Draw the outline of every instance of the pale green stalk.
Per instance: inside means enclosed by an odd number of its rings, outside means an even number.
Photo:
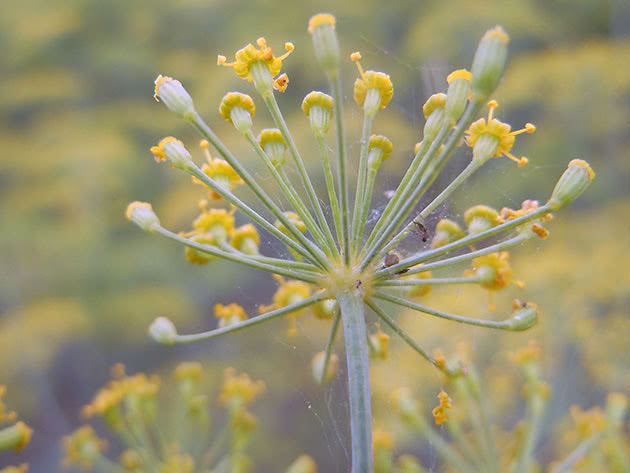
[[[435,359],[430,355],[411,338],[401,327],[378,306],[371,298],[367,298],[366,303],[377,315],[382,320],[413,349],[434,366],[438,367]],[[382,298],[378,296],[378,291],[375,292],[375,297]]]
[[[412,231],[414,224],[413,222],[417,219],[422,220],[426,218],[469,177],[482,166],[484,161],[478,160],[473,160],[438,196],[419,213],[417,217],[410,222],[383,248],[382,252],[386,252],[395,247]]]
[[[329,75],[329,81],[333,97],[334,107],[335,126],[337,143],[337,150],[340,191],[341,217],[343,244],[341,245],[345,263],[347,266],[350,262],[350,233],[348,183],[347,160],[345,146],[345,137],[343,115],[343,101],[341,77],[338,73],[334,76]]]
[[[351,243],[351,248],[354,253],[358,252],[360,243],[363,236],[359,233],[360,221],[362,210],[361,210],[365,200],[365,195],[368,154],[369,142],[373,121],[373,117],[364,112],[364,119],[362,131],[357,183],[356,188],[352,222]]]
[[[361,202],[357,233],[357,243],[356,250],[358,253],[359,250],[368,216],[375,182],[379,167],[374,168],[369,165],[369,155],[368,158],[368,165],[369,167],[366,179],[366,188]],[[371,152],[374,153],[381,153],[379,158],[382,162],[383,151],[376,149]]]
[[[231,333],[235,333],[249,327],[257,325],[307,307],[328,297],[325,293],[320,293],[312,296],[297,303],[278,309],[271,311],[236,324],[221,328],[195,334],[185,335],[177,335],[173,337],[173,343],[177,344],[188,343],[207,340]]]
[[[156,232],[172,240],[176,241],[194,249],[213,256],[224,259],[266,272],[277,274],[311,283],[317,283],[318,279],[315,277],[303,272],[270,264],[259,262],[239,253],[228,252],[209,245],[200,244],[186,238],[180,236],[160,226],[155,229]]]
[[[407,187],[414,176],[416,176],[416,170],[420,176],[429,161],[426,154],[431,144],[425,140],[422,140],[419,151],[415,155],[413,160],[398,186],[393,196],[387,204],[369,237],[365,246],[366,248],[370,246],[384,224],[389,223],[389,215],[396,209],[402,194],[407,191]],[[417,168],[421,168],[420,172]]]
[[[418,254],[402,260],[397,264],[387,268],[378,271],[374,274],[378,278],[401,271],[402,270],[430,260],[464,247],[469,246],[477,242],[510,230],[530,221],[539,218],[550,211],[549,206],[545,205],[527,214],[499,225],[483,232],[477,234],[471,235],[441,247]]]
[[[573,471],[573,466],[583,458],[590,453],[590,452],[602,438],[603,433],[599,433],[583,441],[560,463],[553,468],[549,473],[569,473]]]
[[[459,316],[439,311],[387,293],[379,290],[374,290],[374,297],[414,310],[440,318],[460,323],[488,328],[504,330],[512,330],[509,321],[501,321],[483,320]]]
[[[362,262],[361,269],[365,269],[372,259],[390,237],[393,232],[399,227],[420,199],[424,193],[437,177],[447,162],[455,148],[473,119],[477,114],[482,105],[483,104],[470,104],[466,109],[454,131],[451,134],[445,144],[443,150],[438,157],[430,161],[431,167],[424,172],[420,183],[416,186],[410,186],[413,190],[409,198],[400,200],[403,202],[402,207],[391,220],[391,223],[387,226]],[[443,127],[427,153],[430,158],[434,152],[434,148],[439,148],[440,144],[438,140],[444,129]]]
[[[463,451],[464,460],[468,462],[468,464],[473,464],[479,473],[483,473],[485,468],[482,461],[479,457],[479,453],[473,447],[469,439],[465,436],[457,419],[456,416],[449,416],[448,421],[445,423],[448,431],[453,438],[453,444],[459,446]]]
[[[324,268],[328,268],[328,262],[323,252],[303,235],[286,217],[282,211],[271,199],[254,179],[225,146],[212,130],[203,120],[196,111],[188,120],[215,148],[219,153],[230,165],[235,171],[252,190],[258,198],[283,224],[294,237],[304,248],[297,249],[293,248],[298,252],[302,254],[305,249],[310,253],[318,264]],[[201,175],[194,175],[204,183],[209,179],[203,180],[205,174],[196,168]],[[293,243],[287,246],[294,247],[297,246]],[[279,238],[284,242],[283,238]]]
[[[525,426],[525,430],[522,437],[514,467],[511,471],[515,473],[530,473],[532,466],[532,454],[534,449],[542,420],[542,416],[544,408],[544,399],[539,393],[535,392],[532,396],[533,398],[528,406],[527,420]]]
[[[250,255],[239,251],[231,246],[226,242],[222,242],[220,245],[221,249],[227,252],[234,253],[261,263],[283,267],[287,267],[293,269],[298,269],[306,271],[308,273],[316,273],[312,275],[314,276],[317,274],[318,268],[312,264],[296,261],[264,256],[262,255]]]
[[[322,385],[325,383],[328,366],[331,357],[336,336],[341,318],[341,314],[339,309],[337,309],[329,335],[324,357],[323,366],[322,376],[320,381]]]
[[[465,276],[461,277],[440,278],[422,279],[400,279],[381,281],[376,282],[375,286],[380,287],[405,287],[428,286],[439,285],[462,284],[476,284],[484,282],[486,278],[471,276]]]
[[[325,180],[333,217],[339,246],[341,247],[343,239],[342,234],[341,213],[335,187],[334,179],[330,162],[328,150],[324,136],[317,135],[316,138],[317,139],[320,156],[322,160],[324,171]]]
[[[366,329],[363,300],[357,291],[347,289],[335,294],[340,308],[346,348],[351,429],[352,455],[352,472],[357,473],[374,473],[372,439],[371,398],[369,376],[369,368]]]
[[[314,209],[321,228],[325,234],[328,245],[333,254],[338,252],[329,226],[324,214],[320,203],[302,159],[297,148],[275,98],[273,92],[266,95],[263,95],[263,99],[277,127],[279,128],[293,158],[310,202]]]
[[[257,141],[252,131],[248,130],[244,135],[247,140],[266,166],[279,186],[282,192],[304,223],[307,228],[321,247],[325,247],[325,243],[324,236],[313,219],[309,211],[302,200],[288,180],[286,174],[280,172],[272,163],[270,158]]]

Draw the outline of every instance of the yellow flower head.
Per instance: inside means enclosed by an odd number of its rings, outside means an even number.
[[[244,373],[236,376],[236,371],[232,368],[227,368],[224,372],[224,377],[222,389],[219,398],[219,402],[226,406],[231,404],[235,404],[241,406],[250,404],[265,391],[265,383],[262,381],[252,381],[250,377]]]
[[[271,48],[267,46],[265,38],[261,37],[256,42],[258,48],[250,43],[235,53],[235,61],[231,63],[226,63],[226,57],[219,55],[217,61],[217,65],[231,67],[233,67],[236,74],[244,80],[253,81],[250,70],[251,65],[258,62],[264,63],[269,70],[272,78],[276,77],[280,73],[282,65],[282,61],[288,57],[294,49],[293,43],[288,42],[284,45],[286,53],[278,57],[273,56]]]
[[[380,110],[384,109],[389,103],[393,95],[393,85],[389,75],[382,72],[368,71],[364,72],[359,62],[361,58],[360,53],[356,52],[351,55],[351,59],[357,66],[360,76],[355,82],[354,87],[354,97],[355,101],[359,106],[363,106],[366,98],[368,89],[375,88],[380,90]]]
[[[189,455],[185,454],[176,454],[178,453],[169,455],[165,462],[160,465],[159,473],[193,473],[195,467],[193,458]]]
[[[391,154],[393,150],[393,145],[391,141],[385,136],[381,135],[372,135],[369,140],[369,144],[368,147],[369,151],[375,148],[381,149],[383,154],[382,155],[382,160],[385,161]]]
[[[598,406],[597,406],[585,411],[579,405],[574,405],[570,407],[569,411],[575,426],[576,433],[582,438],[588,438],[604,430],[606,426],[606,418],[602,409]]]
[[[259,145],[264,149],[267,144],[273,143],[277,143],[281,144],[286,147],[286,144],[282,135],[279,129],[275,128],[270,128],[268,129],[264,129],[259,133],[258,140]]]
[[[436,224],[435,233],[431,242],[431,248],[435,249],[465,237],[465,233],[461,227],[456,222],[449,219],[442,219]]]
[[[409,286],[406,290],[406,294],[411,297],[423,297],[428,295],[431,292],[432,286],[427,284],[428,285]],[[432,278],[432,274],[429,270],[424,272],[417,273],[407,276],[403,276],[399,279],[406,280],[426,280]]]
[[[217,304],[214,307],[215,317],[219,319],[219,328],[230,326],[246,320],[248,317],[243,307],[235,303],[232,303],[227,305]]]
[[[244,183],[240,176],[235,171],[227,161],[219,158],[212,158],[206,148],[202,148],[206,154],[207,162],[203,164],[201,169],[205,174],[227,190],[232,192],[236,186]],[[222,199],[220,195],[212,190],[210,190],[210,198],[214,200],[220,200]],[[196,178],[194,176],[192,179],[194,183],[204,184]]]
[[[158,75],[154,82],[155,85],[154,90],[154,98],[158,103],[159,101],[159,90],[162,85],[166,83],[172,82],[180,85],[181,86],[180,82],[170,77],[166,76],[164,76],[160,74],[161,75]]]
[[[233,108],[238,107],[242,108],[248,112],[253,120],[255,113],[255,105],[252,98],[249,95],[238,92],[229,92],[222,99],[219,110],[222,117],[228,122],[232,123],[231,112]]]
[[[159,163],[159,162],[167,160],[167,158],[164,152],[164,146],[168,143],[172,142],[180,144],[183,148],[184,143],[171,136],[169,136],[164,138],[159,142],[157,146],[150,147],[150,150],[154,157],[155,161]]]
[[[465,69],[460,69],[454,71],[448,75],[446,80],[449,85],[454,81],[460,79],[467,80],[465,81],[471,82],[472,78],[472,74],[468,71]]]
[[[393,440],[392,436],[389,432],[379,429],[373,429],[372,436],[372,441],[374,450],[388,451],[392,451],[393,447]]]
[[[446,410],[452,408],[451,399],[445,391],[441,391],[438,395],[439,405],[432,410],[432,414],[434,418],[436,425],[440,425],[448,419],[448,416]]]
[[[443,93],[437,93],[430,96],[428,100],[425,103],[422,108],[425,119],[428,119],[431,114],[438,108],[445,108],[447,99],[447,95]]]
[[[515,364],[520,365],[525,365],[531,363],[535,363],[541,360],[541,350],[539,346],[535,340],[529,340],[528,344],[524,347],[514,353],[510,353],[510,361]]]
[[[468,232],[471,234],[476,234],[482,232],[498,225],[499,223],[499,213],[494,209],[488,206],[482,205],[478,205],[470,208],[465,211],[464,216],[465,222],[468,227]]]
[[[92,469],[94,463],[97,457],[100,456],[106,447],[106,442],[98,438],[95,432],[91,426],[86,425],[77,429],[70,435],[63,438],[63,447],[65,454],[63,461],[64,467],[68,468],[73,466],[77,466],[83,469],[88,470]]]
[[[232,247],[246,254],[257,254],[257,248],[260,243],[260,236],[255,226],[251,224],[245,224],[233,230],[230,244]],[[255,248],[256,252],[252,253]]]
[[[219,240],[228,238],[232,233],[234,226],[234,217],[232,213],[227,211],[224,209],[213,209],[203,209],[201,214],[194,220],[193,225],[194,232],[197,234],[211,234]]]
[[[309,21],[308,28],[308,33],[312,35],[317,27],[321,25],[330,25],[333,29],[335,28],[336,20],[334,16],[330,14],[322,13],[321,14],[317,14],[311,17]]]
[[[191,264],[200,265],[204,265],[217,258],[210,255],[199,251],[193,248],[187,247],[185,249],[185,257]],[[211,234],[199,234],[197,235],[193,235],[189,238],[196,243],[204,245],[215,246],[217,245],[217,241],[215,237]]]
[[[107,416],[111,410],[117,408],[127,396],[135,396],[141,398],[155,397],[159,389],[159,378],[154,376],[148,377],[142,373],[131,376],[123,376],[118,379],[112,380],[103,388],[98,391],[90,404],[85,406],[82,410],[82,415],[87,418],[95,416]]]
[[[522,203],[521,208],[517,210],[514,210],[506,207],[502,208],[499,214],[499,222],[502,223],[521,217],[539,208],[539,202],[535,200],[524,200]],[[545,222],[552,219],[552,214],[546,214],[541,217],[541,221]]]
[[[513,273],[509,263],[509,252],[501,252],[499,253],[494,253],[476,258],[472,262],[471,270],[464,273],[468,276],[478,276],[482,278],[481,286],[491,291],[501,290],[511,283],[521,287],[522,283],[512,280]]]
[[[304,113],[308,117],[310,113],[310,109],[314,106],[318,106],[329,112],[331,118],[333,114],[333,101],[332,97],[322,92],[317,91],[313,91],[307,94],[303,100],[301,108]]]
[[[180,381],[187,380],[191,380],[195,382],[199,382],[203,371],[202,366],[199,362],[183,362],[176,366],[175,372],[175,376],[176,380]]]
[[[272,304],[268,306],[259,306],[259,312],[262,313],[286,307],[293,304],[298,303],[311,296],[311,289],[309,285],[301,281],[293,280],[287,280],[277,275],[273,275],[274,279],[278,282],[279,286],[272,299]],[[290,325],[288,331],[288,336],[294,336],[297,332],[295,325],[296,317],[302,313],[304,309],[291,313],[288,317]]]
[[[489,111],[487,120],[482,118],[472,123],[467,131],[466,142],[472,149],[482,135],[489,135],[497,138],[498,144],[495,152],[492,157],[498,158],[504,155],[516,163],[521,167],[527,164],[528,159],[524,157],[518,158],[510,153],[515,141],[515,136],[524,133],[534,133],[536,128],[533,124],[527,123],[524,128],[515,131],[511,131],[511,125],[504,123],[493,117],[494,110],[499,106],[495,100],[488,102]]]
[[[306,231],[306,227],[300,218],[295,212],[287,211],[283,213],[287,219],[301,232],[303,233]],[[288,231],[282,222],[275,220],[274,226],[287,235]]]
[[[1,398],[6,394],[6,387],[0,384],[0,424],[7,422],[12,422],[16,419],[17,415],[14,411],[9,411],[6,405]]]
[[[377,331],[373,334],[369,334],[369,344],[372,350],[371,354],[375,357],[385,360],[387,359],[388,351],[389,336],[380,329],[377,324]]]

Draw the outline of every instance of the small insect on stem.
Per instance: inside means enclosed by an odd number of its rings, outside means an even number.
[[[359,278],[355,283],[355,289],[359,289],[362,283],[362,282]]]
[[[419,235],[421,237],[422,241],[426,243],[428,239],[429,235],[429,233],[425,225],[421,222],[414,220],[413,223],[416,229],[416,231]]]
[[[399,263],[400,261],[399,257],[397,254],[393,253],[387,253],[385,256],[382,269],[390,267],[395,265]],[[406,273],[409,269],[404,269],[400,271],[395,274],[402,274]]]

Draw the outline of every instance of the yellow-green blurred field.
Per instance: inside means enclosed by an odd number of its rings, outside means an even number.
[[[469,358],[486,381],[488,398],[499,417],[497,428],[510,430],[519,418],[521,392],[508,354],[536,339],[542,350],[543,375],[552,390],[537,455],[543,463],[554,457],[562,439],[555,429],[568,415],[570,405],[603,405],[608,392],[630,393],[630,4],[624,0],[369,1],[307,2],[220,0],[28,0],[2,4],[0,22],[0,382],[9,389],[5,399],[35,431],[31,444],[18,454],[0,454],[0,466],[28,462],[32,472],[62,472],[60,439],[82,423],[80,409],[108,379],[111,365],[122,361],[130,372],[164,373],[183,360],[202,361],[209,392],[217,392],[224,367],[232,366],[266,382],[267,394],[253,409],[260,421],[251,449],[256,472],[282,471],[299,453],[313,455],[322,472],[347,472],[349,446],[344,371],[325,389],[314,384],[310,371],[311,357],[325,346],[330,323],[304,313],[298,320],[298,336],[289,339],[286,322],[278,321],[221,340],[173,349],[151,343],[145,329],[156,316],[168,316],[186,333],[214,328],[213,304],[239,302],[253,316],[258,305],[270,303],[275,286],[270,277],[220,262],[192,267],[175,244],[143,233],[124,219],[125,208],[132,199],[152,202],[166,228],[187,231],[205,192],[181,173],[155,164],[148,149],[167,134],[181,138],[201,161],[195,133],[153,100],[153,79],[160,73],[178,78],[193,95],[198,110],[251,171],[264,171],[241,137],[218,114],[219,100],[230,89],[252,93],[251,86],[215,63],[217,53],[231,57],[235,50],[263,35],[273,48],[292,40],[297,49],[282,68],[291,77],[288,91],[278,99],[310,169],[320,177],[315,143],[299,105],[307,92],[327,87],[314,61],[306,25],[311,14],[328,10],[336,15],[343,55],[360,49],[365,67],[388,72],[395,86],[393,102],[376,120],[375,131],[391,137],[395,151],[379,177],[377,193],[393,188],[405,169],[423,124],[421,106],[431,93],[446,90],[445,74],[456,68],[469,67],[479,37],[488,28],[500,23],[512,36],[506,75],[496,94],[500,118],[516,125],[535,122],[538,132],[517,142],[516,154],[529,156],[529,165],[521,170],[506,160],[494,160],[460,190],[444,214],[458,219],[471,204],[518,207],[523,199],[546,199],[570,158],[588,159],[598,176],[583,197],[549,224],[550,239],[514,250],[512,260],[516,278],[526,282],[525,289],[509,288],[494,299],[497,306],[507,308],[514,297],[537,302],[542,322],[529,333],[507,334],[462,327],[408,313],[398,314],[410,333],[429,350],[439,348],[448,355],[466,343]],[[375,361],[372,371],[377,423],[393,430],[389,392],[398,385],[414,388],[428,414],[445,382],[392,334],[389,359]],[[422,303],[458,313],[487,316],[487,294],[476,287],[435,289]],[[357,156],[361,117],[349,93],[357,71],[349,60],[344,67],[350,156]],[[431,446],[402,434],[395,451],[417,453],[429,471],[439,471]],[[261,106],[254,120],[257,130],[273,123]],[[447,175],[454,176],[470,157],[460,151]],[[315,184],[324,192],[323,176]],[[341,341],[335,349],[343,360]],[[271,246],[263,239],[262,253]]]

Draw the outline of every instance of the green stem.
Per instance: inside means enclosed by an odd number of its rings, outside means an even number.
[[[324,174],[332,212],[335,225],[336,233],[339,244],[341,247],[343,239],[342,235],[341,214],[335,186],[334,179],[330,162],[328,150],[324,137],[320,136],[316,136],[318,143],[319,152],[322,160],[324,170]]]
[[[329,75],[329,80],[334,102],[334,108],[335,124],[337,147],[338,165],[340,188],[341,218],[343,243],[342,245],[345,265],[350,264],[350,234],[348,184],[347,161],[345,146],[345,137],[343,115],[343,103],[342,86],[340,74]]]
[[[329,226],[324,214],[319,200],[313,186],[303,161],[299,153],[275,98],[275,94],[271,93],[263,96],[263,99],[277,127],[279,128],[293,158],[296,165],[308,198],[315,211],[319,223],[325,235],[331,252],[336,253],[337,249]]]
[[[366,187],[360,210],[357,234],[357,242],[356,251],[359,252],[361,241],[362,241],[365,227],[369,213],[376,176],[378,172],[378,167],[382,161],[383,153],[381,150],[375,149],[370,153],[378,153],[374,155],[370,154],[368,158],[368,165],[370,165],[370,157],[375,157],[378,161],[379,165],[376,167],[369,166],[366,182]]]
[[[556,465],[549,473],[567,473],[571,472],[574,465],[588,454],[597,444],[602,438],[603,433],[599,433],[581,442],[560,464]]]
[[[395,247],[410,233],[414,225],[414,221],[417,219],[422,220],[426,218],[453,192],[469,177],[477,170],[478,170],[484,162],[480,160],[473,160],[433,201],[424,208],[420,214],[409,223],[383,248],[382,252],[386,252]]]
[[[397,206],[402,194],[407,192],[407,187],[412,179],[417,175],[421,176],[429,161],[427,154],[430,144],[427,140],[423,140],[418,151],[415,156],[411,164],[397,188],[394,195],[385,208],[381,216],[377,222],[366,243],[366,248],[370,247],[383,225],[388,224],[391,213],[398,208]],[[420,166],[421,170],[417,171]]]
[[[435,359],[431,356],[410,337],[404,330],[375,303],[371,298],[367,298],[366,303],[377,315],[382,320],[413,349],[434,366],[437,367]]]
[[[340,307],[346,348],[351,425],[352,451],[352,473],[374,473],[372,444],[371,395],[370,389],[368,353],[367,345],[366,328],[364,316],[364,305],[361,296],[355,291],[347,290],[335,294]]]
[[[374,290],[374,297],[420,312],[440,318],[460,323],[488,328],[503,330],[512,330],[511,325],[509,321],[501,321],[483,320],[459,316],[439,311],[387,293],[379,290]]]
[[[155,232],[189,247],[199,251],[216,257],[221,258],[250,267],[256,269],[267,272],[281,275],[311,283],[317,283],[318,281],[316,277],[300,271],[260,262],[238,253],[228,252],[209,245],[200,244],[186,238],[180,236],[160,226],[155,229]]]
[[[517,245],[532,238],[532,234],[528,232],[480,250],[474,251],[468,253],[431,263],[424,264],[416,267],[409,270],[405,275],[410,275],[450,266],[457,263],[470,260],[482,256],[507,249]],[[375,279],[381,279],[387,276],[386,272],[389,273],[392,267],[400,266],[400,263],[385,270],[375,272]],[[404,265],[399,271],[410,266]]]
[[[250,255],[239,251],[224,241],[220,245],[222,250],[228,252],[235,253],[241,256],[258,262],[281,267],[287,267],[293,269],[298,269],[306,271],[308,273],[315,273],[314,276],[317,274],[318,268],[312,264],[296,261],[264,256],[265,255]]]
[[[177,335],[172,339],[175,344],[189,343],[208,340],[214,338],[227,334],[237,332],[249,327],[254,326],[296,311],[308,307],[313,304],[329,297],[324,293],[320,293],[312,296],[297,303],[278,309],[271,311],[236,324],[221,328],[195,334],[185,335]]]
[[[376,272],[375,277],[380,278],[388,274],[393,274],[402,270],[430,260],[449,253],[456,250],[473,244],[480,241],[508,231],[550,212],[550,209],[546,204],[538,209],[522,216],[475,235],[471,235],[446,245],[402,260],[397,264]]]
[[[314,257],[311,259],[323,268],[328,268],[328,263],[325,254],[315,245],[304,236],[286,217],[282,211],[265,192],[262,188],[232,154],[200,116],[195,112],[188,120],[215,148],[219,153],[230,165],[235,171],[252,190],[258,198],[283,224],[294,237],[304,247],[293,248],[296,246],[295,242],[288,243],[274,232],[270,232],[275,235],[286,244],[302,254],[305,249]],[[202,171],[195,167],[195,177],[201,180],[205,183],[209,183],[210,179]],[[215,189],[219,195],[223,195]]]
[[[276,182],[287,199],[313,236],[322,247],[325,246],[325,242],[324,237],[302,200],[290,183],[285,173],[272,164],[271,160],[254,137],[252,130],[248,130],[244,135],[247,140],[269,170]]]
[[[520,444],[517,458],[515,464],[515,469],[511,470],[517,473],[528,473],[531,471],[532,455],[536,442],[542,419],[542,415],[544,408],[544,400],[542,396],[538,394],[533,394],[531,403],[528,410],[528,421]]]
[[[365,194],[367,167],[367,162],[369,139],[371,133],[373,121],[373,117],[365,113],[364,117],[362,133],[360,144],[360,154],[358,172],[352,221],[351,244],[352,251],[356,253],[358,250],[362,235],[359,234],[359,222],[361,215],[361,209],[365,199]]]
[[[477,284],[485,281],[485,278],[472,276],[473,277],[468,277],[464,276],[464,277],[439,278],[425,279],[408,279],[379,281],[374,284],[378,287],[402,287],[434,285],[466,284]]]
[[[326,349],[324,358],[322,376],[320,382],[322,385],[325,384],[328,367],[332,353],[335,340],[341,318],[341,312],[337,308],[329,336]]]

